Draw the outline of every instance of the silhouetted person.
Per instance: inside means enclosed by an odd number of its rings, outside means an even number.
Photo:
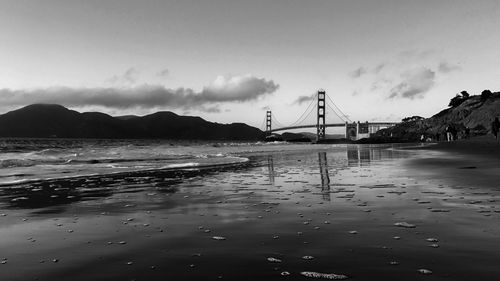
[[[465,135],[465,138],[468,139],[469,139],[470,135],[470,128],[468,127],[466,127],[464,131]]]
[[[456,128],[452,126],[452,130],[453,140],[458,140],[458,129],[456,129]]]
[[[454,126],[449,125],[446,127],[446,131],[447,141],[453,141],[454,139],[454,131],[455,131],[453,127]]]
[[[495,119],[491,124],[491,130],[493,134],[495,137],[495,139],[498,139],[498,133],[500,129],[500,122],[498,118],[499,117],[495,117]]]
[[[435,135],[435,139],[438,143],[440,140],[440,134],[438,131]]]

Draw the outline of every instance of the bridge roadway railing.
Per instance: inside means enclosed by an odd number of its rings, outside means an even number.
[[[279,128],[273,129],[269,131],[270,133],[280,131],[296,129],[307,128],[315,128],[318,126],[315,124],[313,125],[308,125],[292,126]],[[392,126],[400,123],[396,122],[372,122],[367,124],[371,126]],[[329,124],[325,124],[325,127],[345,127],[347,123],[331,123]],[[367,123],[359,123],[361,124],[365,124]],[[353,123],[349,123],[347,124],[351,124]]]

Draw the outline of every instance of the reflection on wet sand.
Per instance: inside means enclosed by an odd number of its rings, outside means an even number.
[[[272,155],[268,155],[267,158],[268,175],[269,181],[271,185],[274,185],[275,181],[275,175],[273,157]]]
[[[327,152],[318,152],[318,161],[320,180],[321,193],[324,201],[330,201],[330,179],[328,167],[327,156]],[[270,185],[275,185],[275,179],[277,175],[274,166],[274,159],[272,153],[266,157],[267,163],[267,173]]]
[[[243,165],[239,165],[232,167],[225,167],[198,169],[175,170],[175,171],[164,170],[141,172],[135,172],[127,174],[59,179],[48,180],[24,184],[0,187],[0,203],[3,207],[21,209],[34,209],[33,213],[59,213],[64,212],[66,208],[72,204],[85,201],[90,201],[110,197],[116,194],[126,194],[143,192],[148,190],[165,194],[171,194],[178,191],[178,186],[185,183],[186,179],[216,174],[222,171],[236,170],[241,169]]]
[[[318,158],[319,168],[321,180],[321,184],[323,200],[329,201],[331,200],[330,195],[330,179],[328,171],[327,154],[326,152],[322,152],[318,153]]]
[[[371,161],[390,160],[404,157],[404,153],[394,148],[386,148],[382,150],[380,146],[352,145],[348,145],[346,152],[349,166],[358,166],[358,167],[370,165]]]

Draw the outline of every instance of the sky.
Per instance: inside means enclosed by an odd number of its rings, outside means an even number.
[[[0,0],[0,114],[33,103],[57,103],[78,111],[99,111],[114,115],[143,115],[163,110],[173,111],[178,114],[200,116],[207,120],[222,123],[242,122],[261,128],[267,109],[284,125],[294,123],[305,110],[310,100],[319,89],[323,89],[339,108],[353,121],[399,121],[404,117],[416,115],[428,117],[447,107],[449,100],[463,89],[475,95],[486,89],[500,92],[500,1],[432,0],[411,1],[403,0],[315,0],[307,1],[285,0],[183,0],[179,1],[131,0]],[[327,112],[327,121],[335,122],[340,120]]]

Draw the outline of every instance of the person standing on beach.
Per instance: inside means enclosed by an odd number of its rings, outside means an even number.
[[[458,129],[453,126],[451,127],[452,131],[452,140],[458,140]]]
[[[453,129],[451,125],[449,125],[446,127],[446,131],[447,141],[450,142],[448,141],[453,141]]]
[[[495,117],[494,121],[491,124],[491,130],[492,132],[495,137],[495,139],[498,139],[498,133],[500,129],[500,122],[498,118],[499,117]]]
[[[470,137],[470,128],[468,127],[466,127],[464,131],[465,137],[467,139],[471,138]]]
[[[435,135],[435,139],[438,143],[440,140],[440,134],[438,131]]]

